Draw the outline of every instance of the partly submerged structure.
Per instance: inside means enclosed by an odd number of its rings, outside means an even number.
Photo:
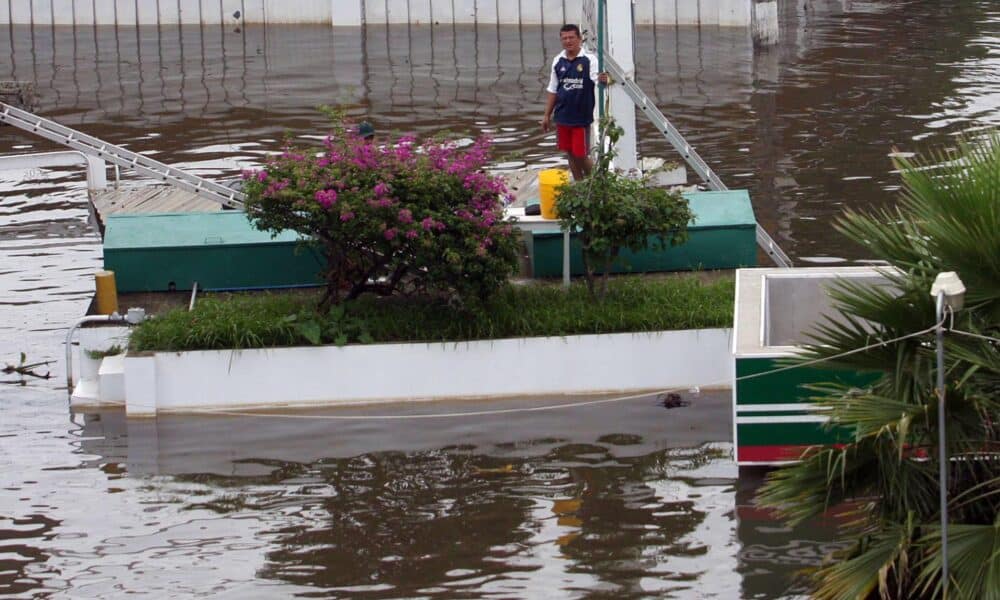
[[[875,374],[844,370],[835,370],[823,365],[797,366],[794,362],[813,327],[827,319],[836,321],[842,318],[833,305],[828,290],[834,281],[847,279],[872,286],[889,286],[882,267],[815,267],[790,269],[742,269],[737,271],[732,354],[734,369],[733,399],[734,421],[733,437],[737,463],[742,466],[783,464],[796,461],[808,446],[843,442],[849,433],[827,426],[828,417],[816,408],[809,385],[830,382],[861,386],[871,382]]]

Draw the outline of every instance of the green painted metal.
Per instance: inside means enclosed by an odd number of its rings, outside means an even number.
[[[106,225],[104,244],[104,267],[115,272],[118,290],[122,292],[166,291],[170,289],[190,290],[196,281],[200,289],[228,289],[290,287],[319,284],[322,263],[317,253],[304,244],[295,232],[285,232],[273,238],[270,233],[258,231],[249,222],[244,213],[235,211],[208,213],[152,214],[110,216]]]
[[[738,446],[813,445],[833,444],[844,441],[844,435],[849,432],[836,429],[827,429],[824,423],[807,422],[803,423],[745,424],[737,424],[737,432]]]
[[[802,367],[744,380],[738,380],[736,384],[737,411],[741,405],[751,404],[755,405],[777,403],[783,404],[805,402],[811,402],[812,393],[803,386],[809,384],[832,382],[862,387],[868,385],[875,380],[878,374],[826,368]],[[737,378],[774,370],[794,364],[787,359],[777,358],[738,358],[736,360],[736,374]]]
[[[760,407],[771,404],[811,403],[814,393],[804,386],[811,384],[837,383],[860,387],[869,385],[878,377],[877,373],[809,367],[790,369],[759,377],[742,380],[738,378],[783,368],[792,364],[788,358],[738,358],[736,360],[736,448],[751,446],[823,445],[848,441],[853,433],[849,429],[841,427],[830,427],[826,423],[810,422],[739,423],[740,417],[777,417],[812,416],[816,413],[790,411],[777,409],[773,411],[760,411]],[[753,406],[756,411],[740,411],[745,406]]]
[[[755,233],[756,221],[748,193],[745,189],[721,192],[695,192],[684,194],[695,216],[695,223],[688,228],[689,238],[685,244],[660,250],[648,249],[640,253],[623,252],[614,273],[645,272],[704,269],[725,269],[756,265],[757,257]],[[554,222],[552,233],[536,233],[533,237],[533,272],[536,277],[556,277],[562,274],[562,235]],[[582,252],[575,234],[571,240],[571,272],[575,275],[583,274]]]

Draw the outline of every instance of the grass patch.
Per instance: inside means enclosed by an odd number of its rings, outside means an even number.
[[[510,286],[498,294],[484,312],[470,313],[432,300],[408,298],[361,298],[332,315],[318,316],[314,309],[318,296],[311,292],[276,292],[249,294],[217,294],[200,299],[194,311],[176,310],[139,325],[132,333],[129,348],[135,351],[173,351],[215,349],[236,349],[337,343],[446,342],[469,340],[726,327],[732,326],[734,283],[732,277],[704,284],[695,276],[681,277],[623,277],[611,281],[605,301],[594,304],[582,283],[565,290],[555,285]]]

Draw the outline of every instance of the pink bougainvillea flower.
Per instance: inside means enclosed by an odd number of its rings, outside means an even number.
[[[412,211],[408,209],[401,209],[398,213],[398,219],[400,223],[405,224],[409,224],[413,222],[413,218]]]
[[[396,237],[397,233],[397,228],[388,228],[383,232],[383,236],[384,236],[386,240],[392,240]]]
[[[355,214],[353,211],[346,211],[340,214],[340,220],[343,222],[348,222],[355,218]]]
[[[320,190],[315,193],[315,200],[325,209],[329,209],[332,205],[336,203],[338,195],[336,191],[332,189]]]
[[[257,172],[256,176],[258,181],[263,182],[267,180],[268,174],[266,170],[261,170]]]
[[[420,233],[416,230],[408,230],[404,236],[408,239],[414,239],[418,237]]]

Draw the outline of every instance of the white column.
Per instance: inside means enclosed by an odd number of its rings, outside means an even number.
[[[634,54],[633,49],[634,29],[632,17],[631,0],[607,0],[606,37],[606,50],[622,68],[629,78],[634,78]],[[617,168],[626,170],[637,169],[637,159],[635,106],[621,85],[611,85],[610,90],[611,115],[624,132],[618,142],[617,149],[618,155],[615,162]]]
[[[365,0],[330,0],[331,6],[331,25],[336,26],[359,27],[363,25],[365,20],[364,9]]]

